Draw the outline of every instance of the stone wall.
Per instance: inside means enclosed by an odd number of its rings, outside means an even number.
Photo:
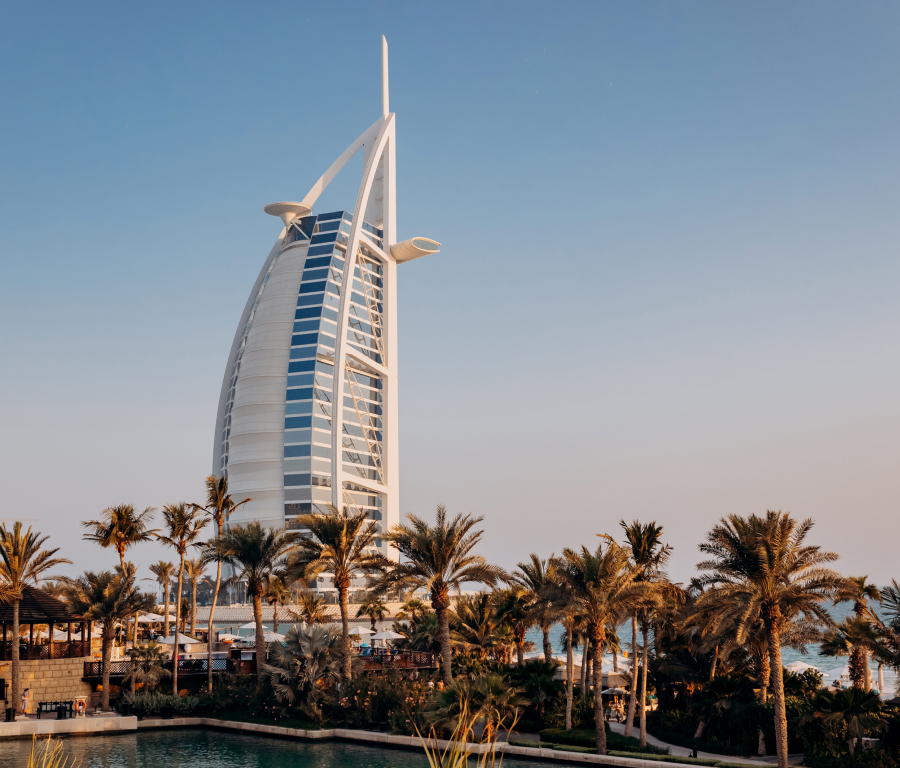
[[[89,658],[20,661],[20,690],[30,688],[29,713],[35,712],[39,701],[63,700],[68,701],[84,696],[89,704],[91,700],[91,686],[82,680],[83,665]],[[8,696],[11,683],[11,665],[6,663],[1,673],[7,681]],[[20,700],[14,703],[17,710],[22,705]]]

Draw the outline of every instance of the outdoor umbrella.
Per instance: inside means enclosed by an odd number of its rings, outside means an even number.
[[[819,668],[799,660],[786,665],[785,668],[790,671],[798,674],[804,672],[808,669],[819,671],[821,671]]]
[[[366,627],[355,627],[349,631],[348,635],[353,635],[357,636],[370,634],[374,634],[370,628]]]
[[[405,636],[394,632],[390,630],[383,630],[372,636],[371,640],[381,640],[385,641],[385,645],[388,640],[405,639]]]
[[[255,622],[249,622],[245,624],[244,624],[237,628],[242,629],[253,629],[257,628]]]
[[[179,645],[200,643],[200,641],[196,639],[180,633],[178,633],[178,643]],[[174,645],[176,641],[174,635],[157,640],[159,643],[168,645],[170,644]]]
[[[152,613],[141,616],[137,619],[138,623],[161,623],[165,621],[165,617]]]
[[[265,642],[281,642],[285,640],[285,636],[274,632],[265,632],[263,636]]]

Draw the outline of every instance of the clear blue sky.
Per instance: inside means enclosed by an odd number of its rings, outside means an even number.
[[[397,113],[400,237],[421,234],[443,242],[442,253],[400,269],[402,510],[431,517],[435,503],[486,516],[485,554],[502,565],[618,533],[618,519],[658,520],[675,548],[672,576],[686,580],[699,558],[695,545],[720,515],[782,508],[818,520],[812,539],[842,553],[841,569],[883,582],[894,576],[900,523],[900,258],[900,143],[900,5],[885,3],[255,3],[6,3],[0,25],[0,256],[4,352],[0,375],[0,517],[27,516],[80,568],[112,565],[116,558],[80,541],[80,521],[125,500],[140,506],[202,498],[202,480],[210,470],[215,410],[228,350],[246,297],[280,227],[260,209],[272,200],[299,199],[336,156],[380,114],[380,34],[391,44],[391,109]],[[356,166],[321,199],[320,209],[353,208]],[[133,557],[144,565],[165,553],[145,545]]]

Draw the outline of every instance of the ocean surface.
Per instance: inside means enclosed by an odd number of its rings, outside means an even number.
[[[848,657],[834,657],[821,655],[819,645],[809,645],[805,654],[790,648],[782,648],[783,663],[787,665],[795,661],[802,661],[815,667],[824,673],[844,667],[848,664]],[[885,685],[885,689],[882,693],[885,698],[892,698],[896,695],[900,695],[898,676],[894,670],[885,667],[883,671]],[[551,642],[554,653],[563,653],[564,630],[561,625],[555,625],[551,630]],[[830,608],[830,613],[836,622],[840,622],[852,612],[852,603],[844,602]],[[624,648],[631,649],[631,631],[630,622],[619,627],[619,638]],[[536,644],[538,652],[542,649],[542,637],[539,629],[531,629],[525,637]],[[873,682],[878,682],[877,664],[870,664]],[[830,684],[835,677],[826,677],[825,682]]]

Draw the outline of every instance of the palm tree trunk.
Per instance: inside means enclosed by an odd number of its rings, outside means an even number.
[[[255,641],[256,661],[257,679],[260,684],[263,679],[262,674],[262,667],[266,662],[266,646],[264,638],[264,634],[262,614],[262,597],[257,590],[252,596],[254,620],[255,624]]]
[[[771,681],[773,690],[774,706],[774,721],[778,762],[778,768],[788,768],[788,737],[782,669],[782,662],[780,644],[780,631],[777,623],[781,617],[777,607],[768,618],[766,629],[771,670]]]
[[[351,645],[349,631],[349,614],[348,587],[343,585],[338,585],[339,598],[342,629],[342,666],[344,679],[349,682],[352,677],[352,668]]]
[[[695,739],[699,739],[701,738],[707,724],[705,719],[701,719],[699,723],[696,731],[693,738]]]
[[[192,592],[191,615],[191,636],[193,637],[196,630],[197,599],[197,590],[196,577],[192,581]]]
[[[587,689],[588,671],[590,664],[589,649],[590,651],[590,641],[586,636],[584,639],[584,647],[582,659],[580,684],[582,697],[586,696]]]
[[[768,689],[770,681],[771,671],[768,655],[765,652],[760,660],[760,681],[759,700],[760,704],[765,705],[768,697]],[[757,754],[764,757],[767,753],[764,731],[760,726],[758,734],[758,741]]]
[[[439,628],[439,640],[441,652],[444,682],[446,686],[453,683],[452,670],[452,656],[449,626],[449,617],[447,613],[447,608],[440,608],[436,610]]]
[[[864,691],[869,692],[872,688],[872,683],[871,672],[869,662],[869,653],[867,648],[861,648],[860,653],[863,665],[864,675]]]
[[[276,633],[278,632],[279,623],[278,618],[278,602],[277,600],[273,602],[273,632]]]
[[[598,754],[605,755],[607,750],[605,727],[602,698],[602,664],[601,660],[602,648],[602,638],[594,636],[591,645],[592,651],[594,698],[594,706],[596,737],[596,746]]]
[[[179,633],[181,605],[181,595],[183,583],[184,557],[183,552],[180,556],[180,564],[177,583],[177,592],[175,608],[176,609],[175,634],[173,648],[173,671],[172,675],[173,681],[173,695],[178,695],[178,689],[177,684],[178,680],[179,638]]]
[[[572,716],[574,685],[574,665],[573,634],[571,625],[566,627],[567,631],[567,658],[566,662],[567,676],[566,703],[566,712],[565,729],[568,731],[572,729]]]
[[[640,722],[640,736],[639,741],[641,748],[646,747],[646,738],[647,734],[646,725],[646,712],[648,677],[648,625],[646,621],[641,621],[642,640],[643,644],[642,653],[641,699]]]
[[[632,679],[629,694],[626,719],[625,736],[631,738],[633,730],[633,722],[636,709],[636,702],[638,671],[637,662],[637,612],[632,613],[632,656],[631,675]]]
[[[164,599],[165,614],[164,621],[164,635],[168,638],[170,630],[170,597],[169,580],[167,579],[163,585],[165,594]]]
[[[112,619],[108,619],[104,624],[102,638],[102,685],[101,708],[104,711],[109,710],[109,698],[111,655],[114,628]]]
[[[545,662],[549,664],[553,662],[552,644],[550,638],[550,626],[542,626],[542,639]]]
[[[517,630],[516,635],[516,648],[517,662],[520,667],[524,664],[524,641],[525,643],[524,631],[520,630]]]
[[[208,619],[208,654],[207,658],[208,670],[208,690],[212,694],[213,686],[213,660],[212,656],[213,652],[213,640],[214,636],[213,621],[220,587],[221,575],[221,561],[217,561],[217,570],[215,586],[212,601]]]
[[[20,655],[19,632],[19,619],[20,599],[13,599],[13,620],[11,644],[11,699],[13,711],[17,711],[20,699]]]
[[[710,669],[709,681],[712,681],[715,677],[716,673],[716,669],[719,655],[719,646],[717,643],[714,650],[714,654]]]

